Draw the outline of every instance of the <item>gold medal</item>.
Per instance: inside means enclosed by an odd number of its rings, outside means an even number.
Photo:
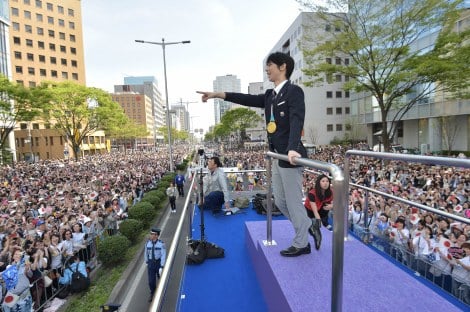
[[[275,132],[276,130],[276,123],[274,121],[270,121],[267,125],[267,132],[271,134]]]

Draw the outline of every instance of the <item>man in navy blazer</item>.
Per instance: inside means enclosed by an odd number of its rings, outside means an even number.
[[[212,98],[220,98],[235,103],[251,107],[265,108],[266,125],[268,136],[269,149],[274,152],[287,155],[290,162],[273,159],[272,178],[274,199],[277,207],[292,223],[295,233],[291,246],[279,252],[284,256],[292,257],[310,253],[311,249],[308,239],[308,233],[314,236],[316,243],[319,238],[320,231],[306,214],[302,201],[303,195],[302,191],[303,167],[295,164],[295,158],[307,157],[306,150],[301,141],[301,135],[304,123],[305,111],[304,92],[299,86],[292,84],[289,80],[294,68],[294,60],[288,54],[276,52],[269,55],[266,62],[266,72],[269,80],[274,83],[274,89],[268,89],[264,94],[254,95],[226,92],[208,92],[196,91],[201,94],[203,103]]]

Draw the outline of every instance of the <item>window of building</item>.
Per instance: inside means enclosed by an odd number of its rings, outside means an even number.
[[[59,39],[64,40],[65,40],[65,33],[61,32],[59,32]]]
[[[345,91],[345,98],[349,98],[350,96],[350,92],[349,91]]]
[[[342,91],[336,91],[336,92],[335,95],[336,93],[336,98],[342,98]]]
[[[61,58],[61,64],[67,66],[67,59]]]
[[[333,130],[333,125],[331,124],[327,124],[326,128],[327,126],[327,132],[332,132]]]
[[[31,12],[26,10],[24,12],[24,18],[27,19],[31,19]]]
[[[332,59],[330,58],[326,58],[326,62],[327,64],[331,64],[332,63]]]
[[[34,55],[31,53],[27,53],[27,60],[32,61],[34,61]]]
[[[15,31],[19,31],[20,29],[20,25],[19,23],[13,22],[12,25],[13,30]]]
[[[56,58],[57,57],[50,57],[50,63],[52,64],[56,64],[57,63]]]
[[[14,44],[21,44],[21,41],[19,37],[13,37],[13,40]]]
[[[49,43],[49,48],[51,51],[55,51],[56,49],[55,44],[53,43]]]
[[[44,77],[48,74],[47,73],[46,69],[40,69],[39,68],[40,76]]]
[[[64,7],[60,6],[57,7],[59,13],[62,14],[64,14]]]
[[[349,58],[345,58],[344,60],[344,64],[347,65],[349,65]]]
[[[24,84],[23,80],[16,80],[16,83],[19,85],[24,85]]]
[[[76,55],[76,48],[72,47],[70,49],[71,54]]]
[[[19,12],[18,8],[16,8],[12,7],[12,14],[11,12],[12,16],[19,16]]]
[[[35,143],[35,147],[36,145],[38,148],[39,144],[39,137],[35,137],[34,139]]]
[[[21,74],[23,73],[23,69],[22,66],[15,66],[15,72]]]
[[[59,26],[64,27],[65,25],[65,21],[62,19],[58,19],[58,22]]]
[[[54,145],[54,141],[53,138],[55,137],[51,136],[50,137],[50,145],[53,146]]]
[[[43,138],[45,139],[45,145],[48,146],[49,145],[49,141],[47,136]]]
[[[30,5],[30,0],[23,0],[23,3],[26,5]]]
[[[333,108],[331,107],[327,107],[326,110],[326,114],[328,115],[332,115],[333,113]]]
[[[64,79],[68,79],[68,73],[66,72],[62,72],[62,78]]]
[[[43,22],[43,15],[38,13],[36,13],[36,21],[41,22]]]
[[[54,38],[55,37],[55,33],[54,30],[48,30],[48,33],[49,37]]]
[[[69,28],[71,29],[75,29],[75,23],[73,22],[69,22]]]
[[[47,19],[48,20],[48,24],[49,24],[53,25],[54,23],[54,18],[50,16],[48,16]]]
[[[76,73],[72,73],[72,79],[74,80],[78,80],[78,74]]]
[[[51,77],[57,78],[58,76],[57,75],[57,71],[55,70],[51,70]]]
[[[335,64],[337,65],[341,65],[341,58],[335,58]]]
[[[330,84],[332,83],[333,79],[332,74],[330,73],[328,73],[324,76],[326,76],[326,81]]]
[[[344,80],[346,82],[348,82],[350,78],[349,77],[348,75],[345,75]]]
[[[350,107],[345,107],[345,114],[350,114]]]
[[[36,87],[36,82],[34,81],[29,81],[28,85],[29,85],[30,88]]]
[[[44,35],[44,29],[40,27],[37,27],[37,34],[40,35]]]
[[[77,67],[77,61],[75,60],[71,60],[71,66],[73,67]]]
[[[42,0],[36,0],[35,3],[37,8],[42,8]]]
[[[45,49],[45,43],[42,41],[38,41],[38,48],[43,49]]]
[[[340,74],[336,74],[335,77],[336,82],[341,82],[342,80],[342,75]]]
[[[66,46],[60,45],[60,52],[66,53]]]
[[[325,31],[329,32],[330,30],[331,32],[331,26],[332,25],[329,24],[325,25]]]
[[[351,131],[352,128],[351,123],[350,125],[349,123],[345,125],[345,130],[347,131]]]
[[[28,67],[28,74],[33,75],[35,75],[35,71],[34,67]]]
[[[22,53],[18,51],[15,51],[14,53],[15,59],[22,59]]]
[[[33,47],[33,41],[30,39],[26,39],[26,46],[31,47]]]
[[[74,15],[74,10],[72,9],[68,9],[68,15],[73,17]]]
[[[53,4],[51,3],[46,3],[47,10],[49,11],[53,11]]]
[[[335,27],[335,32],[340,32],[341,30],[341,29],[337,24]]]
[[[326,94],[326,98],[332,98],[333,96],[333,92],[331,91],[327,91]]]
[[[75,35],[70,34],[70,38],[68,39],[72,42],[75,42],[76,40],[76,39]]]
[[[32,26],[30,25],[25,25],[25,32],[28,33],[32,33]]]
[[[336,124],[336,131],[343,131],[343,125],[341,124]]]
[[[342,107],[336,107],[336,115],[342,115]]]

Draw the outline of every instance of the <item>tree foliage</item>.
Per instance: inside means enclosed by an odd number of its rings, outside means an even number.
[[[462,1],[432,0],[409,1],[395,0],[382,1],[368,0],[325,0],[326,8],[315,5],[312,1],[297,1],[317,13],[317,26],[321,29],[331,28],[324,37],[308,42],[303,48],[307,66],[304,72],[311,79],[304,84],[310,86],[332,80],[333,75],[341,74],[351,79],[345,85],[345,89],[370,94],[376,101],[381,113],[382,138],[385,148],[388,148],[396,130],[397,122],[417,103],[430,101],[437,92],[453,92],[467,90],[469,82],[469,31],[455,32],[453,28],[459,15],[458,6]],[[438,34],[437,42],[427,50],[419,50],[419,40],[425,35],[429,35],[434,32]],[[349,58],[350,62],[336,62],[337,57],[341,59]],[[345,12],[344,8],[348,8],[348,13],[330,13],[334,11]],[[392,121],[389,129],[388,121]]]
[[[98,130],[112,130],[127,124],[128,122],[123,110],[116,102],[112,101],[111,96],[101,89],[84,86],[69,82],[44,82],[38,89],[43,91],[43,94],[47,94],[48,101],[43,113],[44,118],[51,120],[51,124],[65,136],[68,138],[71,143],[76,159],[78,159],[80,146],[84,138],[89,135]]]
[[[20,121],[28,122],[33,120],[39,116],[42,110],[42,105],[45,101],[43,93],[36,90],[26,88],[22,85],[10,82],[7,77],[0,75],[0,149],[4,150],[8,136],[14,129],[16,124]]]
[[[189,135],[187,131],[181,130],[181,131],[176,129],[176,128],[171,127],[170,129],[171,133],[171,138],[172,142],[179,141],[183,141],[188,139]],[[164,139],[165,143],[168,143],[168,130],[167,126],[162,126],[157,129],[158,133],[164,136]]]
[[[246,129],[254,127],[259,123],[262,119],[256,112],[248,108],[241,107],[229,110],[223,115],[219,124],[215,125],[215,126],[211,134],[206,134],[206,140],[212,139],[217,139],[222,140],[233,134],[234,134],[243,141],[247,139],[246,134]]]

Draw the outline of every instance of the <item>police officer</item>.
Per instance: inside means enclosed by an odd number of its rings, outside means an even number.
[[[145,246],[145,261],[147,265],[148,276],[148,280],[150,291],[150,297],[149,302],[151,302],[156,288],[156,282],[157,276],[159,279],[163,267],[165,263],[166,255],[166,248],[164,242],[159,239],[160,234],[161,230],[157,228],[152,228],[150,232],[150,236]]]

